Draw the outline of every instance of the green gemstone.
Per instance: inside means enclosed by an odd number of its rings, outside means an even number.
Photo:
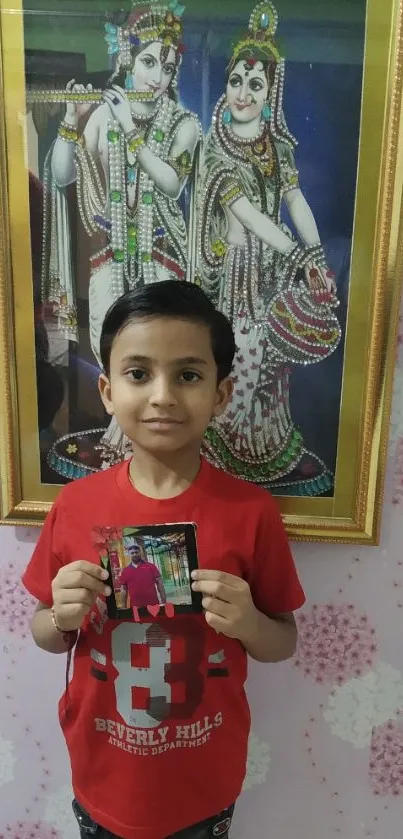
[[[113,190],[111,193],[111,201],[115,203],[119,203],[121,202],[122,194],[119,190]]]
[[[113,130],[109,130],[107,133],[107,137],[109,142],[113,143],[117,143],[119,140],[120,135],[119,132]]]
[[[153,197],[152,193],[148,192],[144,192],[142,196],[142,203],[146,205],[151,205],[153,202]]]
[[[136,253],[137,249],[137,229],[132,225],[128,227],[128,235],[127,246],[129,255],[132,256]]]
[[[153,134],[153,138],[157,141],[156,142],[160,143],[164,140],[165,134],[163,130],[161,129],[156,129]]]
[[[150,263],[152,259],[152,257],[150,253],[148,252],[142,252],[141,258],[143,263]]]
[[[124,251],[119,249],[116,249],[114,252],[113,257],[116,262],[120,262],[120,263],[124,261]]]

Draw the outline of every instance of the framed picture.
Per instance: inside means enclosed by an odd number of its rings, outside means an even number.
[[[11,523],[40,523],[62,485],[122,460],[128,453],[127,439],[104,412],[97,392],[100,329],[106,309],[126,289],[167,278],[197,282],[233,323],[238,348],[233,370],[234,395],[226,414],[209,427],[203,447],[207,459],[237,476],[257,483],[277,496],[291,538],[376,543],[378,536],[403,260],[402,207],[403,168],[402,91],[403,61],[402,4],[396,0],[321,0],[300,0],[205,2],[106,0],[0,0],[1,20],[0,340],[1,472],[2,520]]]
[[[202,612],[201,596],[191,589],[191,573],[198,568],[196,537],[196,525],[188,523],[178,523],[170,525],[113,528],[109,527],[98,527],[92,535],[100,557],[101,564],[108,570],[112,591],[106,602],[110,619],[124,620],[129,617],[138,620],[148,614],[155,616],[160,613],[173,618],[177,613]]]

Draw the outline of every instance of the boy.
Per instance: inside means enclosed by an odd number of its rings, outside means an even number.
[[[39,602],[31,630],[38,647],[58,654],[75,647],[74,674],[59,705],[60,721],[70,754],[76,812],[82,838],[94,835],[99,839],[211,839],[215,836],[227,837],[235,802],[241,790],[245,773],[250,718],[244,690],[247,653],[262,663],[288,659],[294,652],[297,637],[293,613],[304,601],[281,519],[269,493],[216,469],[199,456],[208,422],[225,411],[231,397],[231,370],[235,349],[232,327],[196,285],[169,280],[132,291],[120,298],[107,313],[100,340],[103,369],[98,382],[103,404],[132,442],[133,459],[64,487],[47,518],[35,552],[22,580]],[[91,535],[98,525],[119,527],[174,523],[195,522],[200,570],[194,573],[193,588],[202,594],[203,613],[167,618],[162,607],[159,617],[139,621],[112,621],[106,616],[105,597],[111,592]]]

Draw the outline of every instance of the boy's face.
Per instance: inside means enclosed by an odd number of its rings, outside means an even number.
[[[102,400],[108,414],[115,416],[121,429],[137,447],[156,455],[161,455],[199,447],[211,418],[223,413],[231,397],[232,385],[228,378],[217,385],[217,369],[212,350],[210,332],[206,326],[185,320],[158,317],[131,321],[114,340],[111,352],[109,378],[101,373],[99,385]]]

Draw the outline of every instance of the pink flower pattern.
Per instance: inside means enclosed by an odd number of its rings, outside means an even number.
[[[298,618],[299,639],[295,665],[306,676],[310,676],[317,684],[329,683],[341,685],[351,678],[362,676],[372,668],[377,650],[377,642],[374,630],[365,614],[359,614],[352,604],[337,606],[330,603],[322,605],[314,605],[310,612],[303,612]]]
[[[398,439],[395,452],[395,456],[393,476],[393,504],[397,505],[402,503],[403,499],[403,437]]]
[[[392,720],[374,729],[372,736],[369,769],[369,777],[372,789],[375,795],[384,796],[389,795],[398,796],[403,795],[403,720],[398,712],[398,720]]]
[[[18,821],[5,827],[0,835],[0,839],[62,839],[61,834],[54,828],[42,822],[26,822]]]
[[[7,632],[24,639],[30,636],[29,629],[29,624],[35,605],[34,599],[29,595],[23,587],[20,581],[20,572],[15,563],[11,562],[7,564],[0,564],[0,627]]]

